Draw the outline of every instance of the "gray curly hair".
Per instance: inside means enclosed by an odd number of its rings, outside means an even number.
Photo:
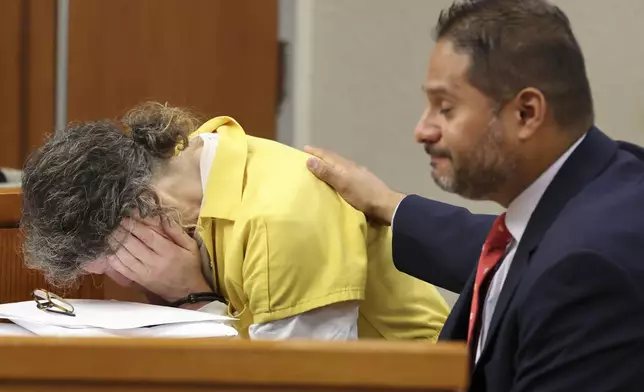
[[[195,115],[185,110],[151,102],[134,108],[119,121],[106,120],[71,124],[66,130],[53,136],[26,161],[22,180],[23,200],[21,228],[24,235],[23,250],[26,267],[41,270],[48,282],[57,286],[72,286],[77,282],[85,264],[115,251],[108,245],[108,240],[123,218],[137,211],[142,217],[157,216],[178,219],[171,209],[162,206],[151,182],[167,160],[175,154],[176,148],[187,147],[187,135],[201,124]]]

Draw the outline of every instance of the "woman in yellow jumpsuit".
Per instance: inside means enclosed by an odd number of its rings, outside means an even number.
[[[23,177],[25,256],[28,266],[39,269],[54,283],[71,283],[84,273],[104,273],[121,281],[131,281],[170,302],[190,305],[187,294],[212,292],[224,298],[225,312],[238,319],[236,326],[241,335],[257,338],[310,338],[333,339],[368,338],[436,340],[449,310],[435,287],[395,270],[391,256],[391,229],[369,225],[363,214],[355,210],[325,184],[316,179],[306,168],[307,154],[276,142],[246,135],[241,126],[231,117],[216,117],[202,124],[184,110],[151,103],[134,109],[119,122],[104,121],[76,124],[49,140],[25,165]],[[198,257],[199,262],[183,264],[197,271],[204,282],[171,294],[173,282],[179,282],[178,262],[168,263],[167,273],[155,276],[137,271],[140,265],[148,265],[143,271],[153,271],[167,252],[153,251],[169,239],[187,249],[185,258]],[[173,224],[161,224],[144,235],[145,225],[130,216],[161,217],[195,229],[191,239],[163,232]],[[122,238],[115,242],[116,233],[125,231],[136,244],[132,245]],[[151,248],[145,251],[135,248],[145,242]],[[134,221],[139,228],[128,231]]]

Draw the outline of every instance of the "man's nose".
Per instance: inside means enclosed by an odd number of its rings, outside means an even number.
[[[424,144],[436,144],[440,140],[441,136],[441,132],[440,127],[430,121],[428,117],[428,111],[426,110],[423,114],[418,123],[414,131],[414,136],[417,143]]]

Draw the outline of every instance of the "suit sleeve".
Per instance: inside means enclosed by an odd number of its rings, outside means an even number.
[[[519,329],[519,348],[517,354],[517,374],[512,392],[617,391],[641,391],[641,376],[644,366],[644,296],[640,281],[617,265],[598,254],[587,251],[576,253],[557,263],[539,277],[527,298],[518,317]]]
[[[451,291],[460,293],[476,264],[484,241],[496,216],[472,214],[466,209],[430,200],[412,194],[402,200],[396,211],[392,225],[393,233],[393,256],[396,267],[401,271],[422,280]]]

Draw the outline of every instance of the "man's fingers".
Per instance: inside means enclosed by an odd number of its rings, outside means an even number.
[[[347,181],[350,181],[347,174],[359,169],[358,165],[354,162],[343,157],[331,151],[309,146],[305,146],[304,151],[312,155],[307,161],[307,167],[315,176],[337,190],[343,189],[346,185]]]
[[[333,159],[330,157],[331,153],[321,148],[314,147],[312,146],[306,145],[303,150],[307,153],[317,157],[323,160]]]
[[[333,186],[333,182],[335,177],[334,167],[328,163],[316,157],[312,157],[307,160],[307,168],[317,177],[321,180],[328,183]]]
[[[341,156],[334,152],[320,148],[306,145],[304,148],[304,151],[311,155],[318,158],[331,166],[338,166],[342,165],[345,166],[356,165],[353,162]]]
[[[329,151],[323,149],[310,146],[305,146],[304,151],[314,156],[307,159],[307,168],[317,177],[321,180],[326,182],[333,186],[333,181],[335,177],[335,165],[340,159],[340,157]]]

